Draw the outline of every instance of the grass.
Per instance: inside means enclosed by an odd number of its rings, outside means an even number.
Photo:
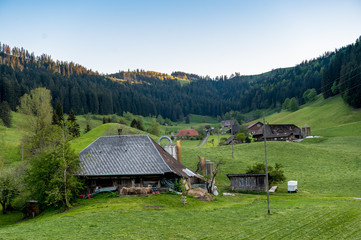
[[[320,94],[316,101],[307,104],[301,107],[298,111],[294,112],[290,112],[286,111],[279,113],[274,114],[266,117],[266,121],[272,124],[281,123],[291,123],[295,124],[300,127],[301,127],[307,124],[311,127],[311,132],[316,133],[323,130],[327,131],[331,128],[335,128],[352,123],[359,122],[361,121],[361,111],[353,109],[349,106],[345,104],[340,96],[338,96],[324,100]],[[339,133],[344,131],[342,130],[337,132]],[[349,134],[345,132],[344,134]]]
[[[219,197],[216,202],[201,202],[192,198],[188,198],[188,204],[184,207],[180,200],[180,196],[170,195],[162,195],[147,197],[97,198],[88,200],[81,200],[79,205],[61,214],[46,212],[33,220],[10,226],[0,228],[0,239],[72,239],[76,236],[85,236],[92,239],[187,239],[264,239],[325,238],[342,239],[347,238],[356,239],[361,237],[361,214],[359,210],[361,206],[361,201],[347,198],[334,198],[326,199],[300,197],[296,195],[271,197],[271,215],[267,215],[266,202],[265,196],[257,195],[238,195],[234,197]]]
[[[63,213],[51,209],[44,212],[39,216],[25,222],[13,224],[21,218],[21,214],[14,212],[6,216],[0,215],[0,239],[72,239],[76,237],[85,237],[93,239],[160,239],[319,239],[361,239],[361,200],[357,200],[352,197],[361,197],[361,156],[360,152],[361,140],[361,111],[349,109],[338,96],[331,99],[324,100],[320,98],[316,101],[303,106],[299,111],[274,114],[266,118],[270,123],[294,123],[300,126],[307,124],[311,126],[312,134],[324,136],[322,138],[308,139],[299,143],[283,142],[267,142],[268,162],[272,167],[276,163],[282,163],[287,180],[297,180],[299,191],[296,195],[287,193],[287,183],[281,183],[276,193],[271,194],[271,215],[267,215],[266,194],[242,194],[236,193],[235,197],[218,196],[214,202],[203,202],[188,196],[186,207],[182,205],[179,195],[168,194],[146,197],[111,197],[107,195],[101,195],[89,200],[78,200],[74,207]],[[232,158],[232,146],[213,146],[209,143],[202,147],[197,147],[200,141],[182,140],[182,163],[195,171],[199,156],[203,156],[210,160],[224,162],[216,179],[220,192],[228,191],[229,181],[225,174],[232,173],[245,173],[248,166],[264,161],[264,143],[255,143],[234,145],[234,158]],[[129,133],[143,133],[123,125],[111,123],[94,127],[92,131],[71,142],[73,148],[78,152],[100,136],[113,134],[120,128]],[[161,129],[175,131],[178,127],[187,128],[204,124],[201,117],[195,116],[188,125],[184,123]],[[14,128],[6,131],[6,142],[13,140],[15,144],[19,139]],[[218,141],[218,136],[210,136],[210,140]],[[148,122],[152,119],[145,118],[143,122]]]

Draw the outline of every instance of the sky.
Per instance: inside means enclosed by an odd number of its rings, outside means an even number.
[[[47,54],[55,60],[72,61],[104,74],[137,69],[156,71],[170,74],[174,71],[180,71],[213,77],[237,72],[243,75],[259,74],[278,68],[295,66],[303,61],[315,58],[325,53],[355,42],[361,34],[361,1],[344,0],[340,1],[329,0],[295,1],[277,0],[229,1],[197,0],[187,1],[159,0],[77,1],[36,1],[0,0],[0,42],[15,47],[23,47],[36,55]]]

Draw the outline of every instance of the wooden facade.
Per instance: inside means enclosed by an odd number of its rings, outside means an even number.
[[[232,190],[253,191],[265,191],[266,189],[266,174],[227,174],[228,179],[229,178],[231,182],[230,189]]]

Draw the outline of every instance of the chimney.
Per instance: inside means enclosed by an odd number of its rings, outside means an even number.
[[[118,135],[122,135],[122,129],[118,129]]]
[[[181,141],[179,140],[176,141],[176,146],[177,150],[176,153],[177,155],[177,159],[179,163],[182,163],[181,154]]]

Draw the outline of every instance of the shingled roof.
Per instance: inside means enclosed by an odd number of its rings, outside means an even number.
[[[194,173],[178,162],[147,135],[119,135],[115,136],[108,136],[100,137],[82,151],[80,153],[80,159],[82,167],[82,176],[100,176],[133,175],[155,175],[169,173],[173,173],[179,176],[188,178]]]
[[[194,129],[182,129],[177,133],[176,137],[183,137],[187,136],[194,137],[198,136],[200,134]]]

